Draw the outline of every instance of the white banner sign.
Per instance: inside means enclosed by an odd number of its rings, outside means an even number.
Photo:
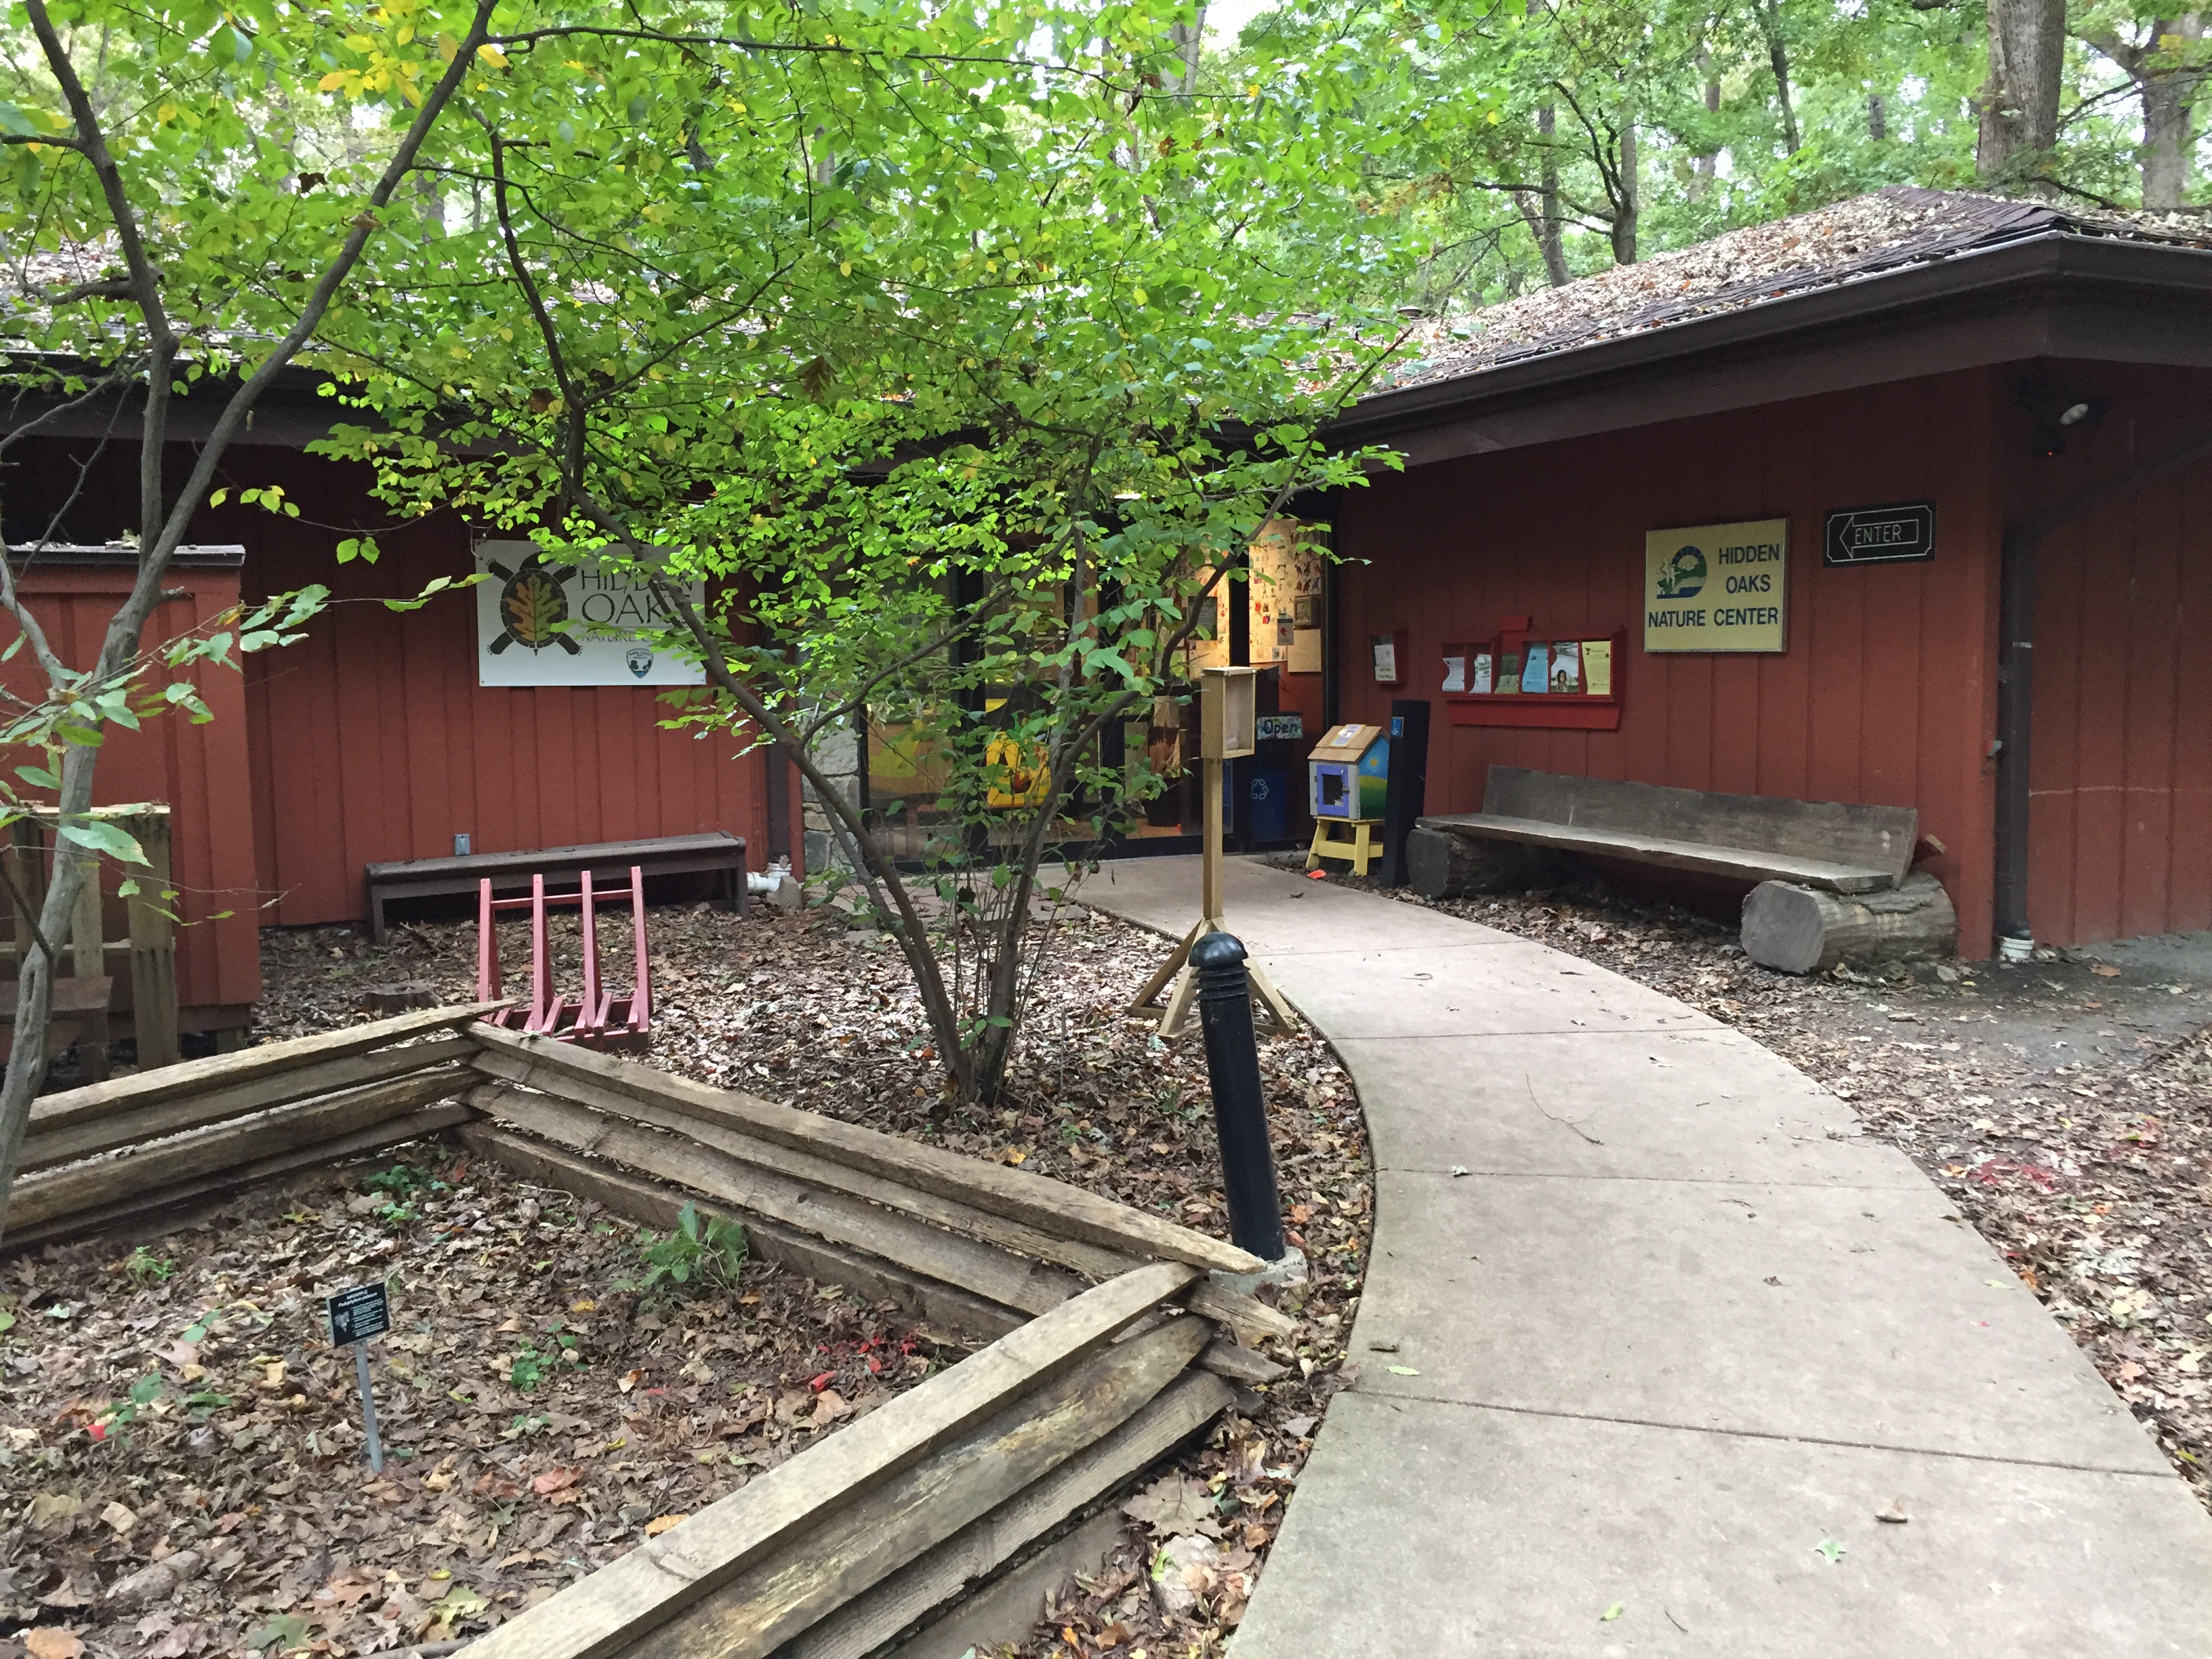
[[[572,565],[548,562],[530,541],[483,541],[476,545],[477,567],[487,576],[477,587],[479,684],[488,686],[610,685],[697,685],[704,683],[703,668],[639,639],[637,630],[665,628],[672,623],[647,585],[590,560]],[[685,584],[694,605],[703,605],[703,581]]]

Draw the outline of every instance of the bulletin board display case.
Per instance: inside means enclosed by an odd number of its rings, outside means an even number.
[[[1623,703],[1627,630],[1620,628],[1601,635],[1555,635],[1533,627],[1528,617],[1504,617],[1497,633],[1486,639],[1445,643],[1443,651],[1443,691],[1453,725],[1461,726],[1604,731],[1619,730]]]

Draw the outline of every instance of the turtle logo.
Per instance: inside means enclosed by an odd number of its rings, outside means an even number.
[[[556,645],[572,656],[581,654],[581,646],[558,625],[568,622],[570,611],[564,584],[567,574],[546,562],[542,554],[535,552],[512,569],[493,560],[488,568],[505,583],[498,598],[498,611],[504,630],[487,648],[496,656],[517,643],[534,653]]]
[[[635,678],[641,680],[650,672],[653,664],[654,654],[651,649],[640,645],[629,647],[624,655],[625,665]]]
[[[1699,549],[1692,545],[1686,545],[1679,550],[1661,572],[1658,581],[1658,596],[1662,599],[1684,599],[1693,597],[1701,591],[1708,574],[1706,560]]]

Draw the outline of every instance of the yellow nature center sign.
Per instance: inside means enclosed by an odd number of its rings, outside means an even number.
[[[1690,652],[1780,653],[1786,649],[1787,520],[1771,520],[1648,532],[1644,599],[1644,648],[1648,653]]]

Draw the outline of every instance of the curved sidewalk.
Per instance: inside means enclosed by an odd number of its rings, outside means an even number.
[[[2024,1659],[2212,1655],[2212,1522],[2065,1333],[1901,1152],[1863,1139],[1847,1106],[1750,1039],[1672,1000],[1562,952],[1435,912],[1238,860],[1229,866],[1226,921],[1341,1055],[1361,1091],[1376,1170],[1374,1252],[1349,1346],[1361,1378],[1332,1401],[1231,1659],[1656,1655],[1902,1659],[1938,1654]],[[1195,859],[1112,863],[1083,884],[1083,903],[1179,938],[1197,910]],[[1908,1522],[1875,1519],[1900,1500]]]

